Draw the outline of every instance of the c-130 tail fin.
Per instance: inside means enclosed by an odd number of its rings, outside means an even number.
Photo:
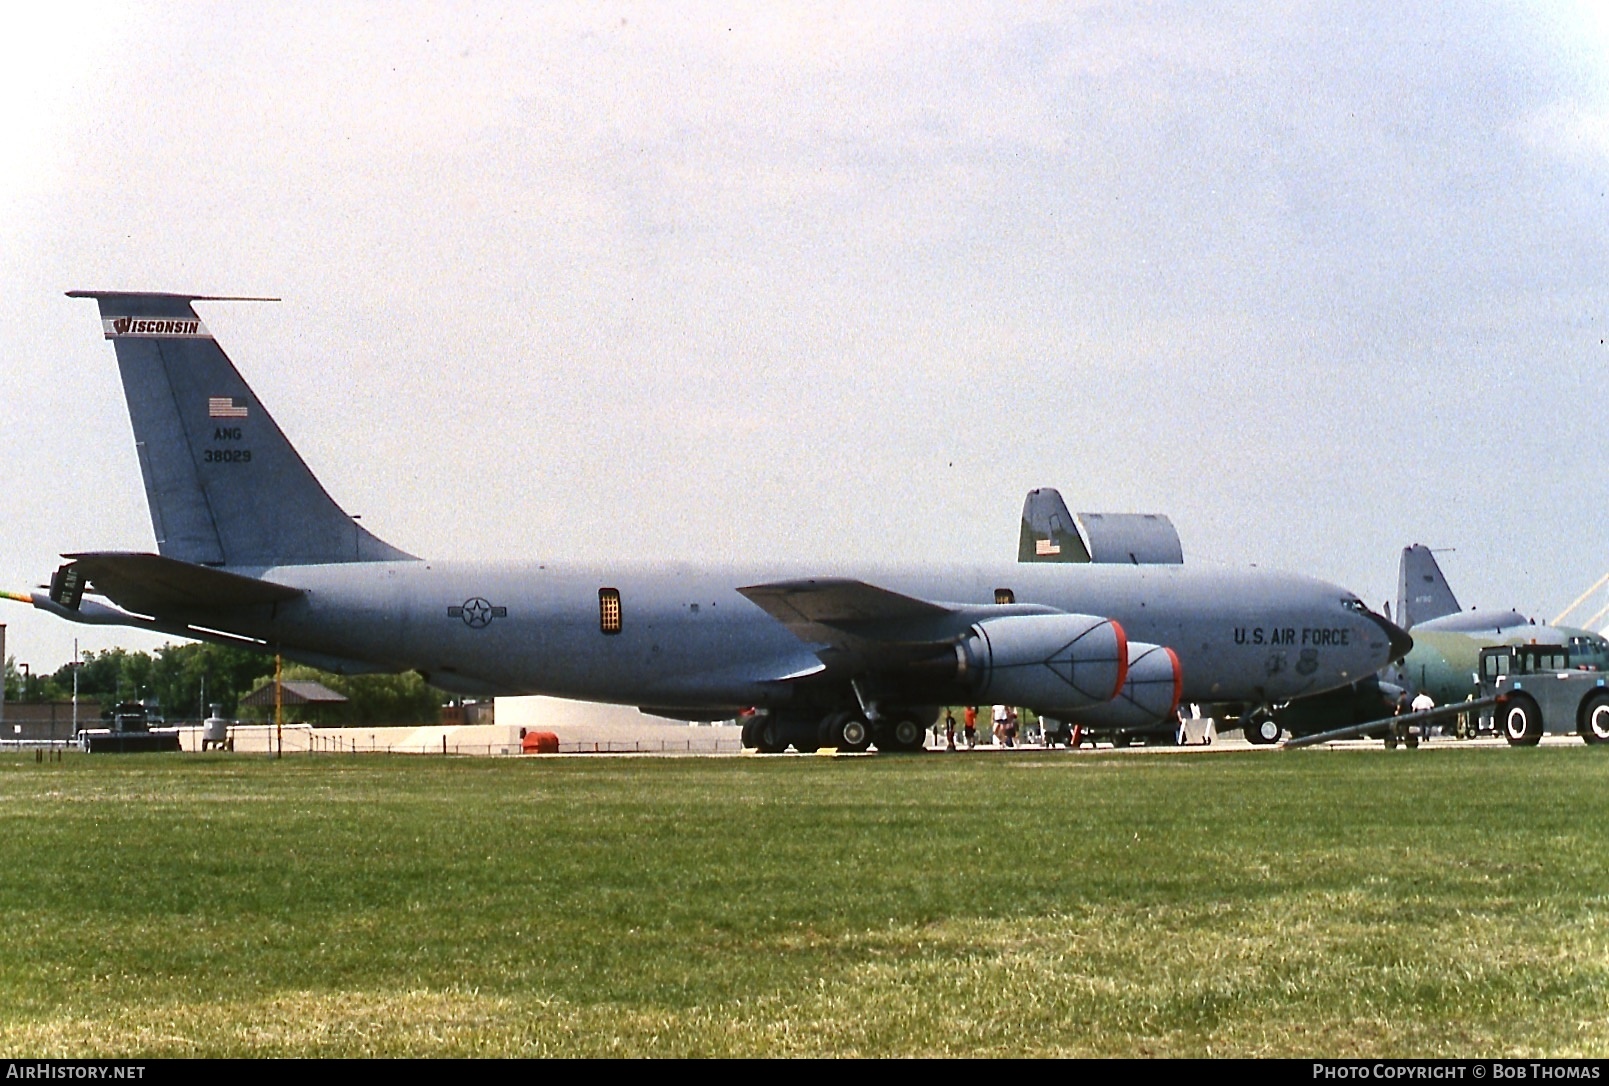
[[[1410,629],[1416,625],[1459,613],[1461,608],[1430,548],[1419,543],[1403,548],[1399,565],[1398,612],[1394,619],[1405,629]]]
[[[373,536],[344,512],[326,492],[192,309],[195,300],[257,300],[139,292],[72,291],[69,296],[97,300],[105,337],[114,344],[160,555],[201,565],[241,567],[403,560],[414,557]]]

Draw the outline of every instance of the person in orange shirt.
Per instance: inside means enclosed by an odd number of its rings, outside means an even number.
[[[966,744],[969,749],[976,746],[976,737],[977,707],[969,705],[964,710],[964,733]]]

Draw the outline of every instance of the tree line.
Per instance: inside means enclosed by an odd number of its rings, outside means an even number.
[[[83,652],[78,669],[79,699],[98,701],[105,710],[123,701],[155,701],[169,721],[202,720],[216,703],[226,718],[242,717],[239,700],[274,677],[274,656],[233,646],[204,643],[166,644],[152,653],[117,648]],[[348,703],[322,711],[322,723],[367,726],[436,722],[448,695],[428,685],[418,673],[342,676],[301,665],[285,664],[282,679],[313,679],[348,698]],[[5,699],[9,702],[41,702],[66,700],[72,696],[74,664],[68,663],[49,675],[24,675],[10,656],[4,666]],[[272,714],[272,709],[245,712],[244,716],[261,719]]]

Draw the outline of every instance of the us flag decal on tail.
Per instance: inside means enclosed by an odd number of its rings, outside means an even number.
[[[248,408],[246,402],[243,398],[229,397],[210,397],[208,401],[208,414],[210,418],[248,418]]]

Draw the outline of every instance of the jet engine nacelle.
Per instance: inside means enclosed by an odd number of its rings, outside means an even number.
[[[1126,636],[1118,622],[1100,617],[1073,614],[1009,615],[973,624],[957,645],[958,670],[962,678],[971,684],[977,701],[1028,707],[1040,712],[1068,711],[1107,702],[1123,688],[1128,668],[1129,653]]]
[[[1108,729],[1139,730],[1151,728],[1174,716],[1177,711],[1182,692],[1182,671],[1177,656],[1171,648],[1131,641],[1128,645],[1128,666],[1126,678],[1117,696],[1105,703],[1078,710],[1067,715],[1066,719],[1085,728],[1104,731]]]

